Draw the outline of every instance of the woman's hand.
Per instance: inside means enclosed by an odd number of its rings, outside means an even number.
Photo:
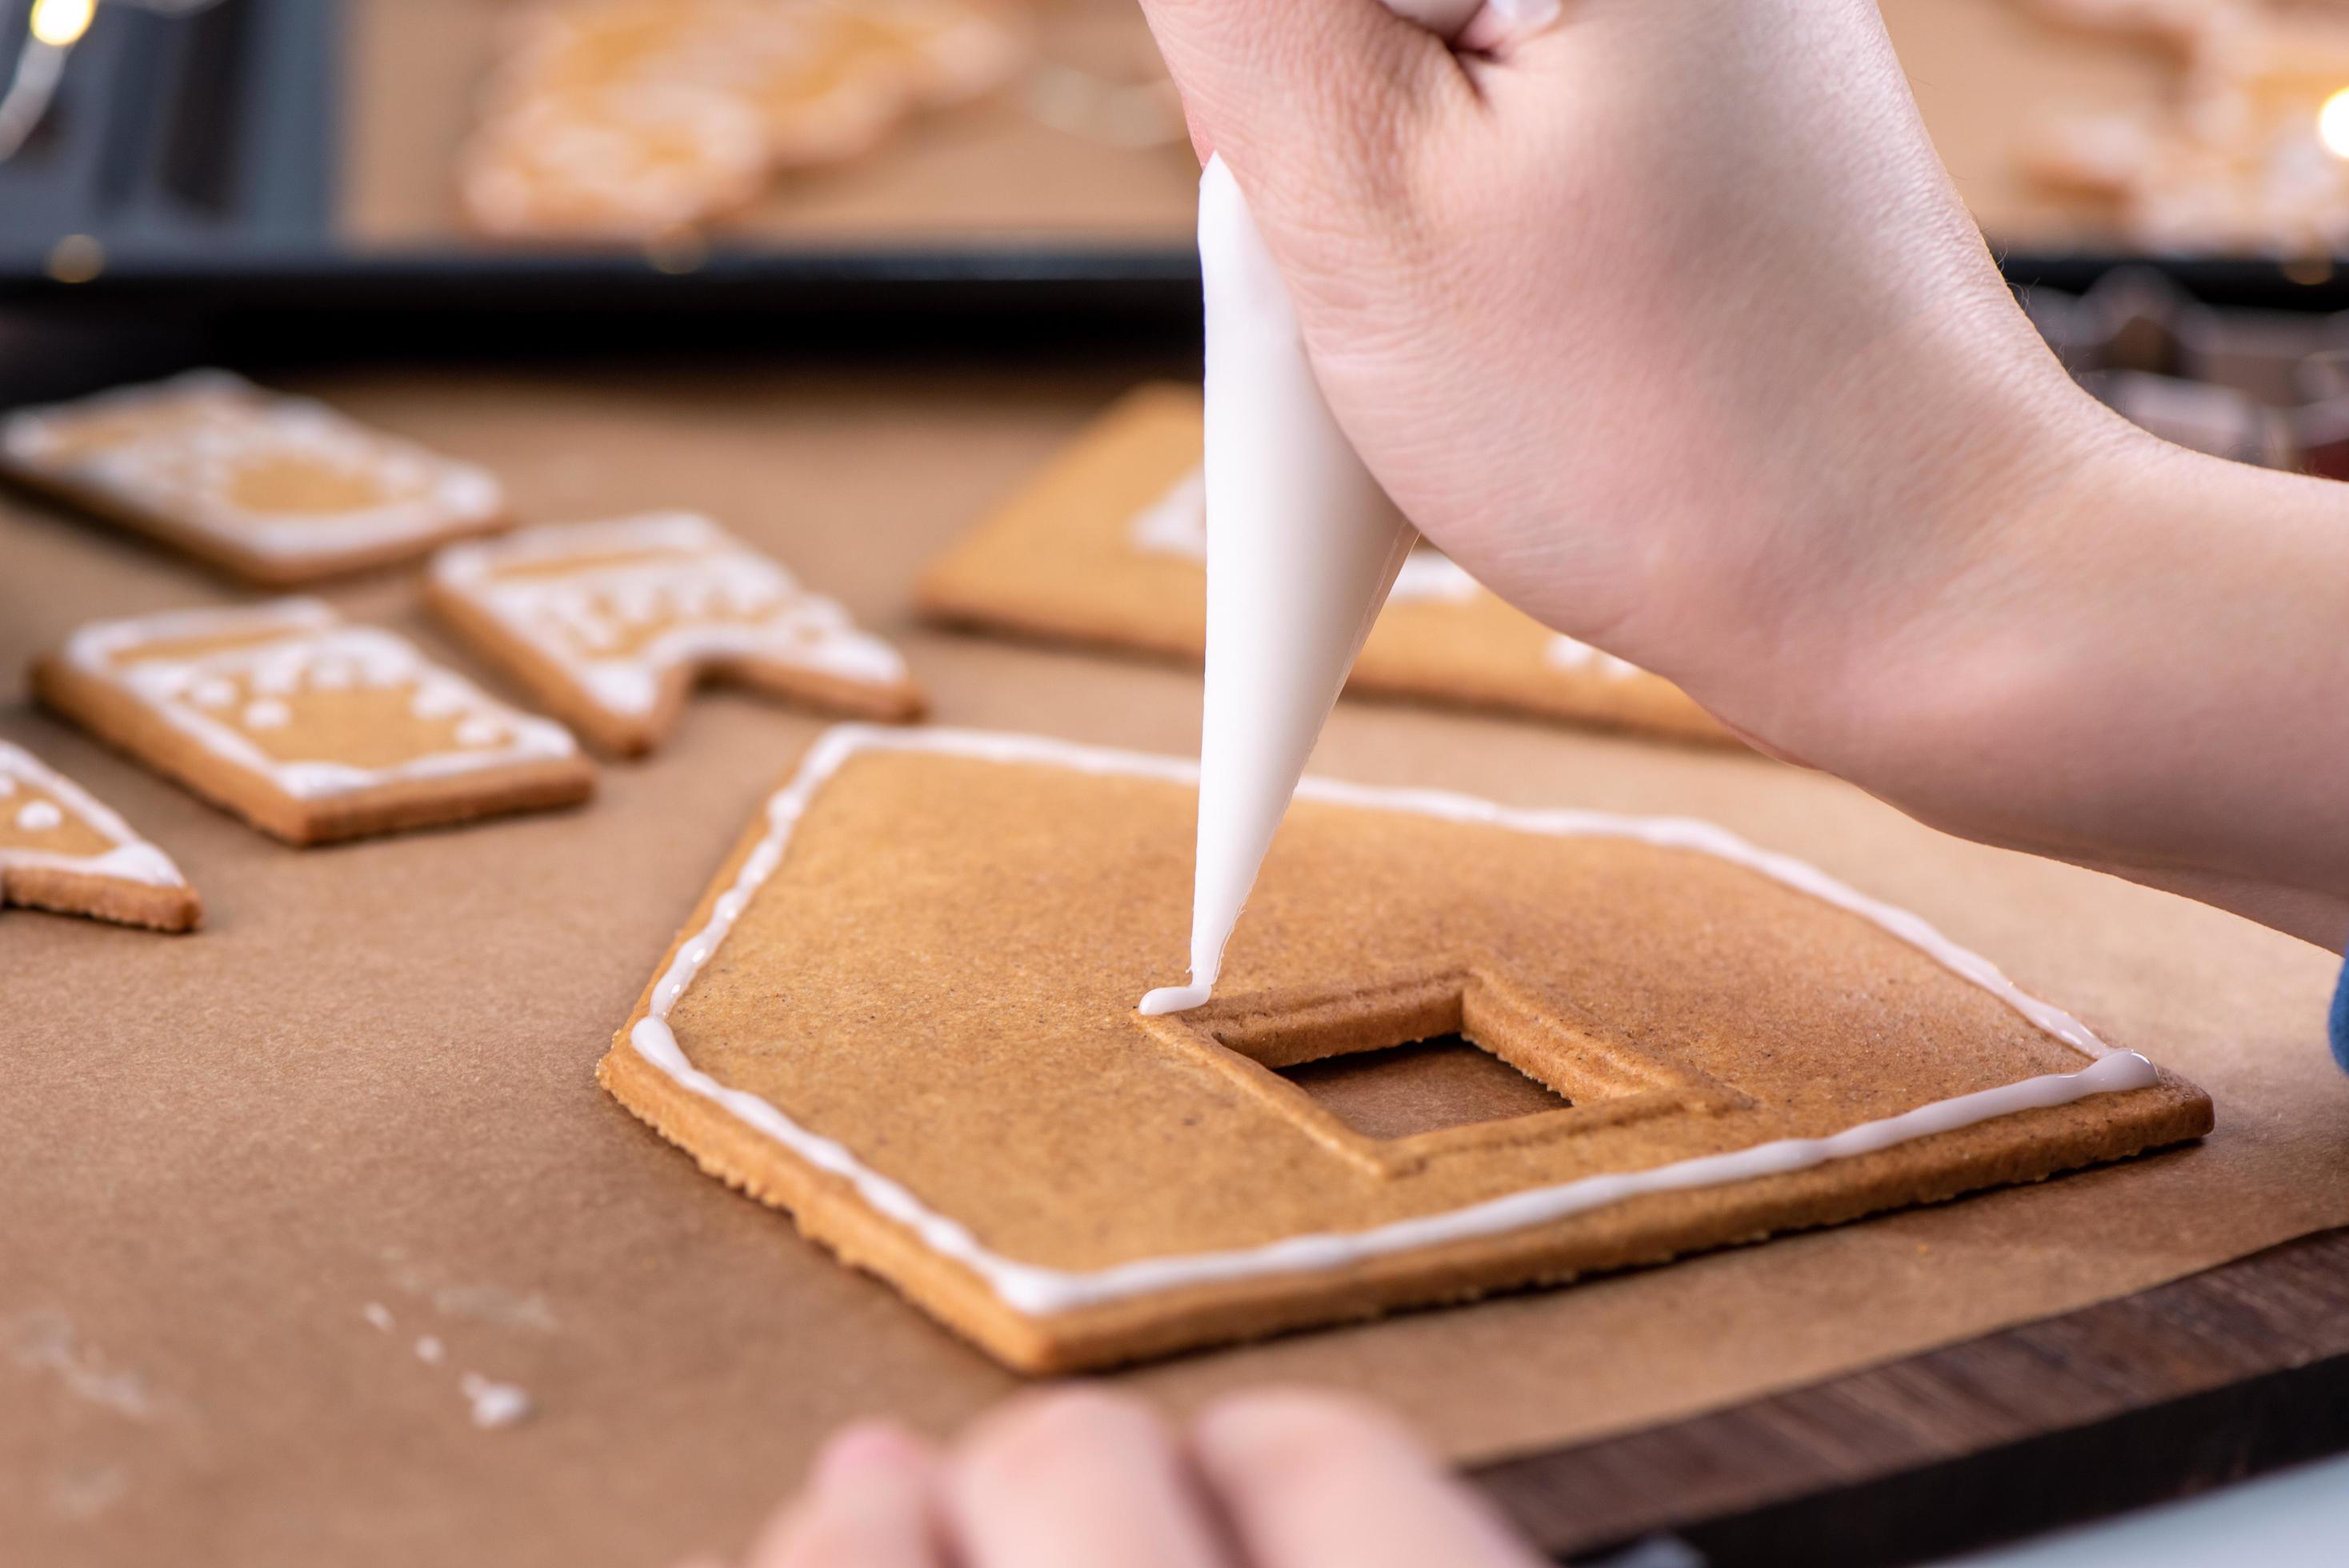
[[[833,1437],[815,1463],[802,1494],[778,1513],[744,1568],[1531,1568],[1538,1560],[1388,1416],[1354,1401],[1312,1393],[1257,1393],[1225,1400],[1179,1437],[1136,1400],[1082,1387],[1019,1398],[986,1418],[946,1453],[888,1424],[856,1425]]]
[[[2180,451],[2124,424],[2068,380],[2017,308],[1928,139],[1871,0],[1566,0],[1556,24],[1489,57],[1458,53],[1372,0],[1143,0],[1202,144],[1229,164],[1293,292],[1316,374],[1340,423],[1379,480],[1427,536],[1496,592],[1547,624],[1670,676],[1762,748],[1836,772],[1949,831],[2084,862],[2206,899],[2334,947],[2349,937],[2349,821],[2333,806],[2349,767],[2349,491]]]

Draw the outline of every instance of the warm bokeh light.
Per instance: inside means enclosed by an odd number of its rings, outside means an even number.
[[[2317,120],[2318,135],[2327,150],[2338,157],[2349,160],[2349,87],[2344,87],[2328,97],[2320,109]]]
[[[65,47],[76,42],[87,29],[94,15],[96,0],[35,0],[29,20],[31,35],[40,43],[57,47]]]

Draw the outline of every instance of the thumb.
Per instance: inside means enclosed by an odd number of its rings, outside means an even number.
[[[1467,90],[1465,78],[1440,35],[1370,0],[1141,0],[1150,26],[1182,96],[1194,145],[1202,158],[1220,152],[1253,201],[1279,208],[1286,191],[1354,189],[1363,178],[1393,170],[1405,133],[1431,98]],[[1399,8],[1425,14],[1434,26],[1455,27],[1474,6],[1460,0],[1393,0]]]

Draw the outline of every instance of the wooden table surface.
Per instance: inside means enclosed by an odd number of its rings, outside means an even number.
[[[1475,1468],[1471,1477],[1539,1544],[1562,1559],[1601,1556],[1660,1535],[1686,1544],[1716,1568],[1813,1560],[1827,1540],[1841,1568],[1887,1568],[1955,1553],[2186,1496],[2349,1448],[2349,1229],[2303,1238],[2160,1287],[1684,1420]]]

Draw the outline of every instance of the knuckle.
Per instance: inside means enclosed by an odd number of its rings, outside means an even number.
[[[1214,1408],[1201,1422],[1201,1440],[1226,1462],[1226,1468],[1256,1487],[1292,1492],[1312,1491],[1327,1485],[1342,1485],[1360,1471],[1359,1461],[1369,1451],[1392,1449],[1401,1439],[1401,1429],[1391,1416],[1376,1407],[1348,1397],[1309,1390],[1282,1390],[1235,1397]]]
[[[797,1520],[773,1556],[761,1560],[761,1568],[856,1568],[869,1560],[869,1545],[853,1522],[819,1505],[812,1507]]]
[[[1104,1451],[1152,1439],[1156,1420],[1139,1401],[1098,1388],[1081,1387],[1037,1396],[999,1415],[974,1437],[965,1460],[982,1484],[1015,1486],[1044,1483],[1087,1465]]]

